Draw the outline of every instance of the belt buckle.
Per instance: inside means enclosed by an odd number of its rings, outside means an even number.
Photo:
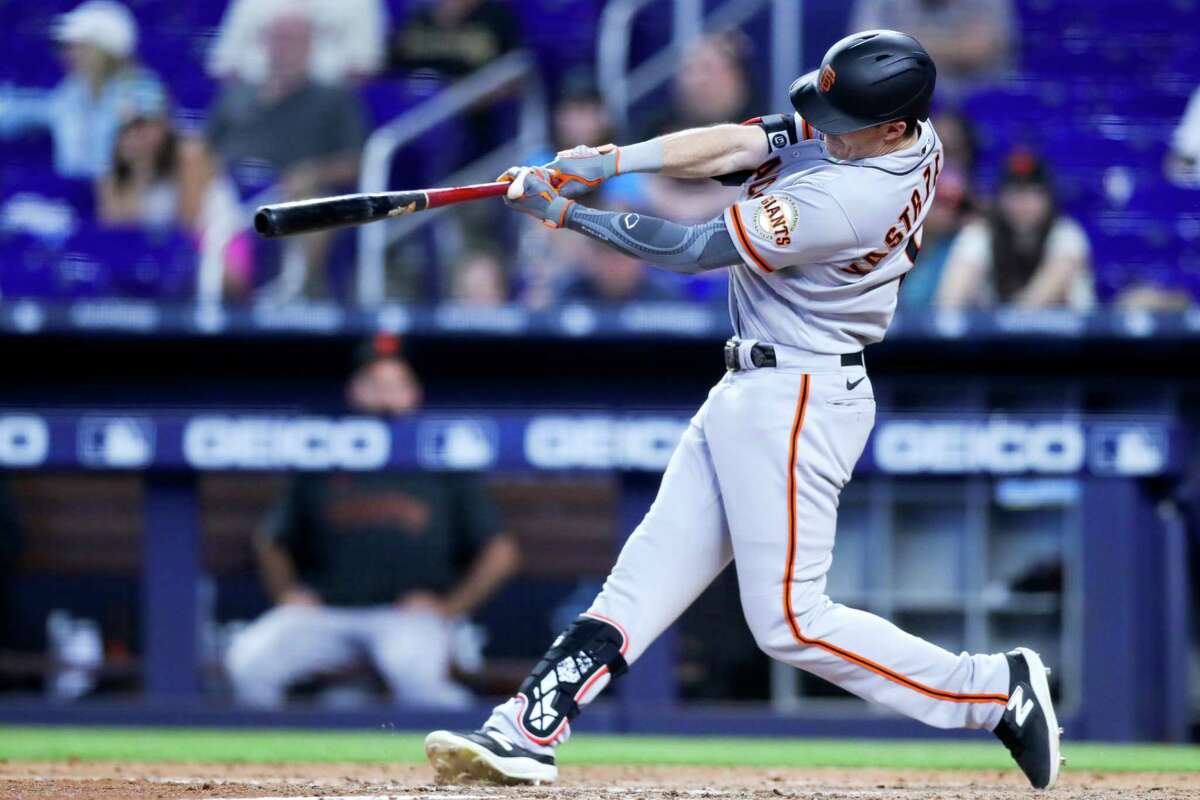
[[[727,371],[737,371],[741,369],[739,361],[739,350],[740,342],[736,339],[730,339],[725,342],[724,347],[723,355],[725,366]]]

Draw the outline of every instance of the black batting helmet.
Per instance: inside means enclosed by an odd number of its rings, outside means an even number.
[[[936,78],[936,68],[930,56],[913,36],[892,30],[872,30],[853,34],[837,42],[826,52],[820,68],[797,79],[790,88],[791,101],[801,116],[820,132],[835,134],[846,133],[893,120],[906,118],[927,119]]]

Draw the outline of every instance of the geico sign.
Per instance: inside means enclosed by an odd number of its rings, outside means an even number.
[[[47,424],[42,418],[31,415],[11,414],[13,415],[0,415],[0,465],[8,467],[27,467],[41,465],[47,459],[49,444],[49,434]]]
[[[526,430],[525,441],[526,460],[535,467],[550,469],[576,468],[661,470],[665,467],[686,426],[686,421],[671,418],[651,417],[639,419],[618,419],[599,417],[572,417],[548,416],[533,419]]]
[[[385,466],[390,452],[390,434],[386,424],[374,419],[354,418],[335,420],[323,418],[239,418],[213,416],[194,418],[187,423],[183,436],[183,451],[187,463],[198,469],[285,469],[320,470],[328,469],[369,470]]]
[[[1080,425],[1069,422],[1018,422],[994,420],[979,422],[886,422],[875,432],[873,450],[876,465],[886,473],[959,473],[986,472],[1003,474],[1024,472],[1067,473],[1078,471],[1083,467],[1085,455],[1085,439]]]

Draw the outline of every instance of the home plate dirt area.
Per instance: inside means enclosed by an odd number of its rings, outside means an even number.
[[[16,762],[0,764],[0,798],[101,798],[105,800],[197,798],[392,798],[396,800],[499,800],[503,798],[527,798],[531,800],[573,800],[577,798],[625,798],[685,800],[692,798],[810,798],[814,800],[893,800],[900,798],[939,800],[969,800],[973,798],[1151,798],[1169,800],[1200,797],[1200,775],[1184,773],[1065,773],[1056,788],[1047,794],[1033,792],[1015,772],[836,769],[771,769],[751,768],[567,766],[559,783],[550,786],[501,788],[477,785],[436,785],[429,767],[406,765],[227,765],[172,763],[149,764],[75,761],[54,763]]]

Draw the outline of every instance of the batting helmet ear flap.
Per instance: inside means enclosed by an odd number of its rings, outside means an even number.
[[[897,31],[877,30],[853,34],[834,44],[827,52],[819,68],[797,79],[790,88],[790,100],[801,116],[820,132],[836,134],[846,133],[897,119],[912,117],[922,121],[928,119],[931,101],[936,79],[936,69],[932,59],[915,38]]]

